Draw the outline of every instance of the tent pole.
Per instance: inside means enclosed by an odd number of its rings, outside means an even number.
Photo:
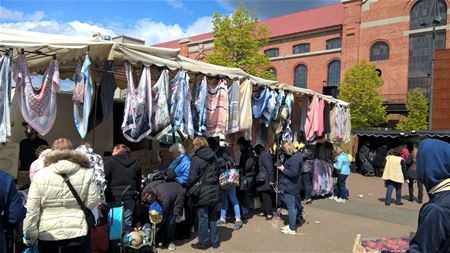
[[[98,95],[99,86],[98,85],[94,80],[95,89],[94,106],[94,113],[93,130],[93,134],[92,147],[94,151],[95,149],[95,137],[96,133],[97,113]]]

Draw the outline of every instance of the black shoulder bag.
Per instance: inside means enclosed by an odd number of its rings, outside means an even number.
[[[76,200],[78,204],[83,212],[85,216],[85,217],[88,227],[89,232],[92,228],[94,228],[96,224],[95,217],[91,211],[91,210],[86,207],[83,203],[78,194],[74,188],[70,181],[66,176],[67,175],[62,175],[63,179],[64,177],[64,182],[66,183]]]
[[[208,165],[208,166],[204,171],[202,175],[197,182],[188,189],[187,194],[190,197],[196,199],[198,199],[200,195],[201,186],[202,186],[204,180],[207,173],[210,168],[210,166],[215,166],[215,162],[213,165]]]

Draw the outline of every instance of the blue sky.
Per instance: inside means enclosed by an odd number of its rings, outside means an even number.
[[[116,36],[124,34],[143,39],[150,45],[166,41],[211,31],[210,21],[214,12],[229,14],[239,5],[239,1],[235,0],[146,0],[130,1],[122,0],[110,1],[102,0],[92,1],[84,0],[78,1],[52,0],[48,1],[30,0],[1,0],[0,5],[0,26],[9,27],[20,29],[88,37],[97,31],[104,35]],[[327,5],[339,2],[339,0],[244,0],[243,2],[250,8],[256,10],[260,19],[264,19],[318,6]]]

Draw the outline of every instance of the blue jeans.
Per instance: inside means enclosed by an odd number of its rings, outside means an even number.
[[[392,200],[392,194],[394,187],[396,190],[396,203],[398,206],[401,202],[401,196],[402,196],[401,192],[402,184],[389,180],[388,179],[385,183],[387,188],[385,204],[390,205]]]
[[[306,173],[302,173],[301,179],[304,187],[305,197],[304,199],[307,200],[311,199],[312,190],[312,186],[313,174],[310,172]]]
[[[347,195],[346,180],[348,176],[348,175],[339,174],[338,176],[337,185],[337,197],[344,199],[345,199],[348,197]]]
[[[294,231],[296,231],[297,227],[296,221],[297,219],[297,211],[298,213],[297,206],[297,198],[295,195],[287,193],[283,193],[282,196],[282,198],[284,202],[288,209],[288,214],[289,228]]]
[[[228,206],[228,197],[233,205],[235,216],[237,220],[241,219],[240,208],[238,200],[236,196],[236,188],[234,187],[232,188],[227,190],[223,190],[221,194],[222,199],[221,200],[222,207],[221,212],[221,219],[225,219],[226,217]]]
[[[172,214],[173,215],[168,215],[165,221],[165,243],[168,244],[175,241],[176,229],[176,216]]]
[[[125,231],[131,231],[133,224],[133,217],[135,205],[135,201],[133,200],[125,200],[124,202],[123,209],[124,207],[123,214],[124,223],[123,227]]]
[[[217,226],[216,221],[217,223],[217,210],[216,206],[201,206],[197,208],[198,222],[198,244],[204,246],[208,246],[209,237],[210,237],[212,245],[217,245],[219,242]],[[210,232],[210,236],[209,233],[207,233]]]

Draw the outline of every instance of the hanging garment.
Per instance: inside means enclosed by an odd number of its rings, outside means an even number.
[[[239,97],[240,93],[239,80],[234,80],[228,92],[229,106],[229,117],[228,134],[232,134],[238,132],[239,130]]]
[[[302,99],[301,113],[300,116],[300,131],[306,140],[306,129],[305,131],[308,109],[310,106],[310,101],[309,97],[305,95]]]
[[[305,127],[305,136],[307,141],[313,141],[316,136],[316,133],[318,129],[319,107],[319,101],[317,96],[313,96],[311,103],[308,109]]]
[[[206,100],[206,108],[207,114],[206,121],[207,129],[206,136],[211,137],[219,136],[223,135],[227,132],[228,128],[228,107],[229,105],[227,84],[225,80],[220,80],[218,84],[214,87],[210,86],[208,88],[208,92]]]
[[[330,119],[330,112],[331,110],[330,105],[329,103],[325,103],[324,108],[324,134],[329,134],[331,132]]]
[[[86,135],[88,130],[89,118],[92,106],[92,102],[93,90],[92,81],[90,73],[90,69],[91,62],[87,54],[83,62],[84,63],[79,62],[77,69],[74,76],[75,85],[74,90],[73,98],[74,103],[73,108],[73,114],[75,126],[81,138],[84,139]]]
[[[258,92],[252,96],[252,109],[253,117],[256,119],[262,118],[261,117],[265,109],[270,98],[271,93],[269,88],[264,88],[264,89]]]
[[[0,60],[0,143],[8,142],[11,135],[10,108],[11,94],[12,63],[11,57],[7,52]]]
[[[152,103],[152,133],[156,134],[163,130],[170,125],[170,119],[168,102],[169,92],[169,72],[167,69],[163,69],[158,80],[152,88],[152,94],[153,98]]]
[[[338,110],[337,120],[338,136],[339,141],[342,141],[344,137],[345,118],[345,108],[338,102],[336,105],[336,106]]]
[[[325,102],[324,100],[320,98],[319,100],[318,113],[318,128],[316,134],[317,137],[319,137],[323,136],[324,132],[324,112]]]
[[[263,113],[261,121],[267,127],[269,126],[276,103],[277,99],[277,94],[275,91],[271,90],[270,91],[270,96],[267,103],[266,107]]]
[[[151,133],[151,129],[152,95],[151,88],[151,74],[149,66],[144,66],[138,86],[136,88],[132,74],[133,68],[130,63],[126,63],[125,68],[127,80],[127,90],[125,104],[124,119],[121,127],[125,138],[131,142],[138,142]]]
[[[332,164],[326,161],[320,159],[316,159],[314,160],[313,183],[312,196],[324,196],[332,192],[333,189],[332,184]]]
[[[189,89],[189,77],[185,70],[180,70],[177,74],[171,81],[170,86],[170,92],[171,92],[169,105],[171,118],[172,130],[175,132],[180,131],[192,139],[194,138],[194,130],[192,114],[191,108],[191,104],[192,96]]]
[[[294,97],[292,93],[288,93],[285,98],[284,103],[281,108],[280,115],[282,120],[285,120],[289,119],[292,111],[292,106],[294,102]]]
[[[330,133],[329,138],[330,142],[337,142],[339,138],[338,137],[338,129],[337,125],[338,111],[339,110],[336,103],[330,113]]]
[[[44,74],[42,84],[39,90],[35,90],[32,85],[30,75],[29,77],[27,62],[25,55],[21,54],[18,58],[16,67],[14,71],[13,77],[16,83],[16,90],[17,104],[21,111],[24,120],[28,123],[30,127],[36,130],[39,134],[44,135],[48,133],[52,127],[56,118],[57,107],[56,100],[56,93],[59,92],[59,67],[56,59],[52,59]]]
[[[282,141],[285,142],[289,141],[292,142],[293,140],[293,134],[292,130],[290,126],[290,120],[287,120],[285,124],[285,125],[282,136]]]
[[[351,119],[350,108],[346,108],[345,111],[345,115],[344,132],[344,136],[343,141],[344,143],[348,143],[351,139]]]
[[[250,80],[245,80],[241,85],[240,87],[239,110],[240,108],[239,127],[240,131],[244,131],[245,133],[245,138],[250,139],[251,139],[252,122],[253,122],[252,115],[252,107],[251,103],[252,93],[252,84]]]
[[[113,66],[114,62],[112,61],[105,61],[104,66],[104,71],[102,74],[100,83],[101,91],[99,91],[101,99],[101,104],[103,115],[103,120],[106,120],[109,116],[113,109],[114,95],[115,91],[117,87],[113,71]]]
[[[196,97],[194,105],[195,107],[197,118],[196,123],[196,134],[200,136],[203,136],[206,132],[207,129],[206,124],[206,100],[208,89],[207,77],[205,76],[204,76],[200,84],[198,84],[196,91]]]
[[[273,111],[272,118],[274,120],[278,119],[279,118],[279,114],[281,107],[283,104],[285,100],[285,94],[283,90],[282,90],[280,91],[279,92],[276,101],[276,103]]]

